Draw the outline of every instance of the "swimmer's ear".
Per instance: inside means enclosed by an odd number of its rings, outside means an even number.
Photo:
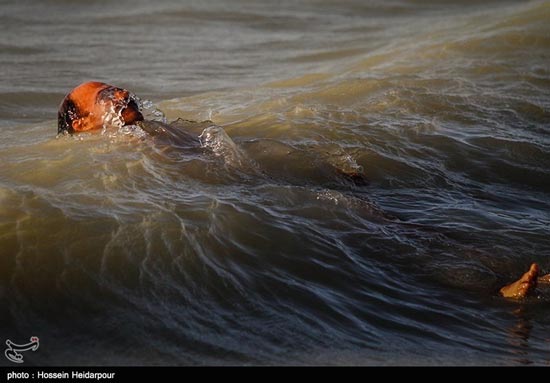
[[[73,128],[73,124],[78,118],[78,111],[75,104],[68,95],[63,101],[59,108],[58,113],[58,134],[66,132],[71,134],[75,132],[75,129]]]
[[[72,121],[72,127],[73,131],[77,131],[77,132],[82,130],[82,119],[78,118]]]

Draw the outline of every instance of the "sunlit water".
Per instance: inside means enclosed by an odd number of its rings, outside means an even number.
[[[33,335],[40,337],[40,350],[24,354],[28,364],[544,364],[550,363],[550,314],[547,291],[518,304],[497,297],[498,287],[521,274],[533,260],[550,272],[550,1],[510,3],[423,1],[318,1],[308,2],[121,2],[107,6],[102,2],[71,3],[60,1],[1,3],[0,23],[0,341],[26,342]],[[128,88],[145,100],[153,118],[176,120],[164,134],[149,134],[137,127],[56,138],[56,110],[65,93],[82,81],[93,79]],[[366,183],[345,175],[363,171]]]

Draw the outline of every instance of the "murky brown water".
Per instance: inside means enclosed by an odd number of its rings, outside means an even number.
[[[522,272],[533,260],[550,272],[550,3],[411,1],[216,2],[119,2],[108,6],[101,2],[32,1],[0,5],[0,340],[27,341],[32,334],[40,337],[40,350],[26,355],[27,362],[37,364],[514,364],[549,362],[550,313],[545,292],[520,304],[497,298],[496,289]],[[150,137],[137,129],[55,139],[57,105],[70,88],[91,78],[125,87],[155,104],[169,119],[212,120],[217,127],[183,122],[173,125],[175,137]],[[367,184],[341,174],[363,169]],[[192,139],[179,135],[184,129]]]

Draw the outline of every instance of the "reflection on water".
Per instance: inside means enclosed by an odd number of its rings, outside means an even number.
[[[534,296],[520,303],[509,307],[509,314],[512,319],[511,324],[507,332],[507,339],[511,347],[512,361],[517,363],[526,365],[537,364],[550,365],[550,358],[548,352],[550,345],[550,340],[547,329],[539,324],[540,321],[547,323],[548,311],[544,303],[548,300],[549,286],[542,283],[539,287]],[[538,353],[539,349],[544,355],[543,359],[538,359]]]
[[[533,326],[531,321],[532,317],[525,306],[521,306],[518,308],[513,310],[512,313],[516,319],[516,323],[514,325],[509,331],[510,339],[510,343],[513,347],[514,351],[517,356],[517,363],[528,365],[533,363],[533,361],[529,359],[529,339]]]
[[[0,24],[6,42],[0,43],[0,63],[9,75],[0,87],[0,329],[14,339],[38,335],[42,345],[29,364],[547,364],[550,325],[545,293],[518,304],[496,297],[497,288],[519,276],[534,261],[549,269],[550,149],[548,2],[486,3],[323,1],[313,2],[242,2],[232,11],[225,2],[119,2],[108,9],[97,2],[67,6],[58,2],[4,4]],[[55,109],[69,88],[92,78],[134,90],[150,122],[101,133],[56,137]]]

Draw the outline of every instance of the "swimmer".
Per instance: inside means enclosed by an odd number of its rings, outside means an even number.
[[[110,125],[120,125],[118,126],[131,125],[144,119],[136,102],[131,98],[130,94],[127,90],[99,82],[86,82],[76,87],[65,97],[60,106],[58,112],[58,134],[63,133],[70,133],[87,132],[101,129],[105,126]]]
[[[110,125],[119,126],[138,124],[152,136],[165,131],[163,124],[156,122],[151,122],[147,125],[140,124],[144,119],[139,107],[132,97],[129,91],[100,82],[86,82],[73,89],[63,100],[58,110],[58,133],[67,133],[71,134],[98,130]],[[539,278],[539,266],[534,262],[528,271],[518,280],[501,288],[499,292],[503,297],[511,299],[521,299],[534,292],[538,284],[550,284],[550,274]],[[357,184],[364,184],[363,174],[353,172],[351,173],[338,170]],[[192,144],[199,142],[194,138],[189,140]],[[185,133],[180,130],[177,134],[181,135]]]

